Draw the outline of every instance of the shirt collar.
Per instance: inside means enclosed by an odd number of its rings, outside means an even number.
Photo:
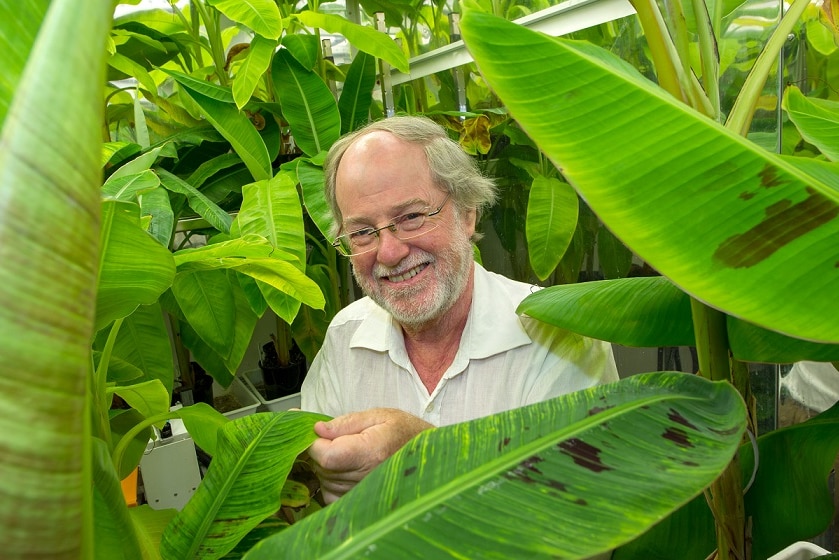
[[[459,352],[470,359],[483,359],[530,343],[531,339],[525,330],[516,311],[517,304],[494,274],[487,271],[479,264],[475,263],[475,276],[473,297]],[[401,328],[389,313],[371,301],[370,312],[356,331],[350,342],[350,348],[360,347],[382,352],[388,351],[393,357],[404,356],[407,360]]]

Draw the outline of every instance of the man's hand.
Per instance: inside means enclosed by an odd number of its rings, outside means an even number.
[[[340,416],[328,422],[317,422],[313,428],[320,438],[309,447],[308,452],[315,464],[315,470],[321,483],[321,489],[325,503],[331,503],[347,492],[365,476],[417,434],[434,426],[417,417],[397,409],[379,408]]]

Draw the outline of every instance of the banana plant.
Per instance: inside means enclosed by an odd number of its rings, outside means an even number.
[[[780,362],[809,355],[835,360],[839,329],[835,316],[838,299],[831,296],[836,277],[839,201],[834,164],[807,159],[786,159],[772,154],[743,138],[760,88],[784,38],[794,26],[807,2],[795,2],[764,49],[723,127],[712,96],[703,93],[716,86],[712,59],[700,75],[706,84],[705,91],[682,63],[653,6],[635,3],[657,63],[659,87],[625,63],[594,45],[536,34],[473,10],[462,21],[463,36],[483,75],[519,123],[617,237],[667,279],[635,279],[584,286],[558,287],[533,295],[520,310],[571,329],[616,342],[654,346],[670,343],[697,345],[702,376],[733,381],[749,400],[742,359]],[[811,537],[777,514],[781,508],[756,509],[755,504],[769,498],[771,485],[760,485],[760,495],[742,504],[744,482],[751,479],[753,465],[736,460],[708,494],[718,527],[716,551],[719,558],[747,558],[745,516],[754,516],[754,558],[763,558],[792,540]],[[825,462],[811,462],[802,477],[825,491]],[[835,441],[824,441],[818,451],[835,456]],[[713,551],[713,545],[696,553],[702,559]],[[757,475],[775,470],[762,463]],[[699,48],[713,59],[713,48]]]

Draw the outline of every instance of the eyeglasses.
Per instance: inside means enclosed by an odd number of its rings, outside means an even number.
[[[378,228],[366,227],[338,236],[332,244],[343,256],[357,256],[375,250],[378,246],[379,232],[388,228],[397,238],[404,241],[421,236],[439,227],[439,222],[431,218],[439,214],[450,197],[448,194],[441,205],[434,210],[427,206],[421,210],[411,212],[395,217],[388,224]]]

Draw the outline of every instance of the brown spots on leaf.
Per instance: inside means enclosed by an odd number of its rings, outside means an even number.
[[[581,498],[577,498],[574,503],[577,505],[584,506],[588,506],[587,501]]]
[[[548,480],[547,483],[550,488],[563,492],[567,493],[568,489],[565,484],[555,480]]]
[[[766,216],[760,223],[745,232],[732,236],[723,242],[714,253],[714,258],[730,268],[744,268],[754,266],[770,257],[778,250],[834,219],[839,213],[839,205],[808,186],[807,191],[809,195],[806,199],[796,204],[789,204],[782,210],[777,204],[767,209]]]
[[[614,407],[611,404],[610,406],[600,407],[594,407],[588,411],[588,416],[593,416],[600,413],[610,409]]]
[[[412,466],[404,470],[403,474],[406,478],[407,477],[415,473],[417,469],[417,467],[416,466]]]
[[[755,194],[754,193],[746,192],[742,192],[739,196],[740,199],[747,201],[753,198],[754,198]]]
[[[599,456],[601,450],[576,438],[572,438],[559,444],[561,451],[572,458],[576,464],[597,473],[607,470],[612,470],[611,468],[603,464]]]
[[[691,423],[685,418],[676,410],[671,408],[668,413],[668,417],[671,421],[676,422],[682,425],[694,430],[699,430]]]
[[[511,439],[509,437],[505,437],[498,445],[498,452],[502,451],[504,447],[507,447],[510,443]]]
[[[333,516],[328,518],[325,525],[326,525],[326,531],[329,536],[333,531],[337,522],[337,517]]]
[[[679,428],[669,427],[664,433],[662,437],[671,441],[672,441],[681,447],[689,448],[687,447],[695,447],[689,440],[686,432]]]
[[[759,174],[762,186],[769,188],[781,185],[785,182],[777,177],[777,168],[767,162]]]
[[[542,471],[535,466],[545,460],[543,458],[534,455],[522,462],[514,469],[505,473],[505,477],[510,480],[517,480],[529,484],[538,482],[530,475],[543,475]]]
[[[716,434],[724,436],[728,436],[732,435],[736,433],[740,430],[740,426],[732,426],[731,428],[725,429],[718,429],[710,428],[710,431]]]

